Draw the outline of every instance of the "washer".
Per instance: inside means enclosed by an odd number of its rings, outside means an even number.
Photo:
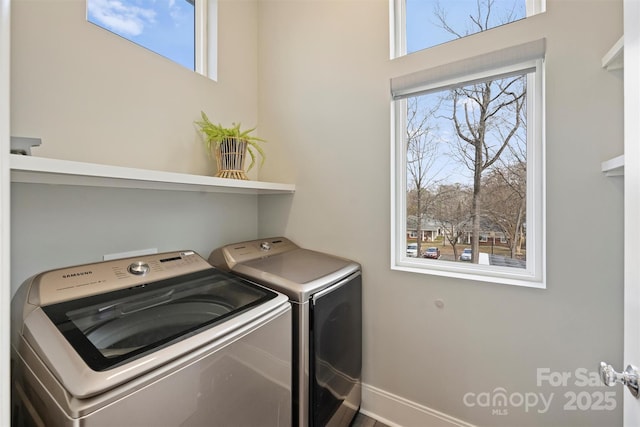
[[[41,273],[24,282],[12,300],[12,426],[60,426],[291,426],[291,307],[286,296],[214,268],[193,251],[179,251],[71,267]]]
[[[362,282],[360,265],[353,261],[319,252],[303,249],[284,237],[277,237],[228,245],[213,251],[209,258],[210,263],[287,295],[293,305],[293,424],[300,426],[348,426],[359,409],[361,400],[362,310],[361,300]]]

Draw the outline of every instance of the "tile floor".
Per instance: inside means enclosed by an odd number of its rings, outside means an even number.
[[[350,427],[388,427],[387,425],[380,422],[361,413],[358,413],[352,423]]]

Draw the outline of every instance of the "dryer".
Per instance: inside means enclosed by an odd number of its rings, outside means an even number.
[[[292,303],[293,315],[292,331],[293,341],[293,426],[349,426],[359,408],[361,399],[362,333],[362,278],[360,265],[354,261],[324,253],[302,248],[283,236],[231,244],[214,250],[209,257],[209,262],[216,267],[232,272],[287,295]]]
[[[214,268],[193,251],[180,251],[64,268],[41,273],[25,281],[12,300],[12,425],[17,426],[197,426],[289,426],[291,422],[291,308],[286,296]]]

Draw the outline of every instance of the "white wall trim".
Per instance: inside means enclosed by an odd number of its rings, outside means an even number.
[[[0,0],[0,376],[3,380],[0,386],[0,426],[8,426],[10,422],[10,381],[5,380],[10,377],[10,346],[9,342],[10,330],[10,316],[9,312],[11,295],[10,280],[10,234],[10,195],[9,159],[10,141],[10,102],[9,98],[10,90],[10,0]]]
[[[640,108],[640,84],[636,75],[640,70],[640,32],[637,21],[640,17],[640,3],[636,0],[625,0],[623,9],[624,13],[624,154],[625,167],[624,172],[624,336],[623,362],[629,364],[640,364],[640,340],[638,336],[638,323],[640,319],[639,303],[640,299],[640,265],[637,261],[639,253],[637,245],[632,244],[640,237],[640,227],[637,220],[640,210],[640,198],[637,194],[640,190],[640,147],[638,143],[640,136],[640,124],[637,119]],[[629,393],[624,392],[623,415],[623,426],[637,426],[640,422],[640,402]]]
[[[475,427],[474,425],[438,411],[417,403],[367,384],[362,384],[362,403],[360,411],[365,415],[377,420],[392,427],[403,427],[416,426],[425,427]]]

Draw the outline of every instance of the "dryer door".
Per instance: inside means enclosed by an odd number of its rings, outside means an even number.
[[[327,426],[348,425],[352,418],[359,409],[361,397],[362,319],[361,290],[362,286],[361,273],[357,272],[344,280],[314,295],[311,306],[311,322],[310,353],[311,385],[310,422],[312,426]]]

